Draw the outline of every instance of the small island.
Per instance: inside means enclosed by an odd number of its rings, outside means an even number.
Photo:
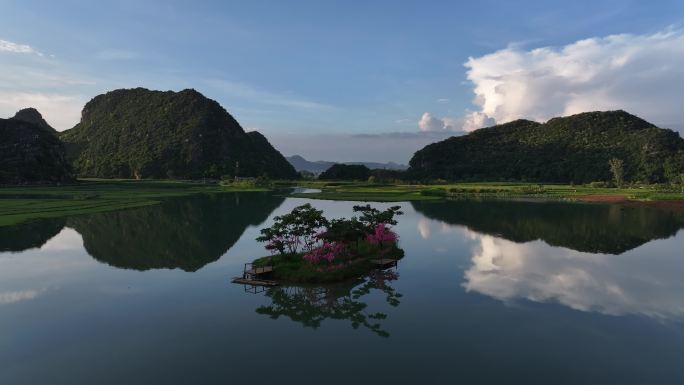
[[[401,215],[400,206],[393,206],[382,211],[368,205],[352,207],[354,212],[359,213],[358,217],[333,219],[324,218],[322,210],[317,210],[308,203],[294,208],[290,213],[274,217],[274,224],[270,227],[262,229],[257,241],[266,243],[265,249],[272,253],[245,265],[242,278],[236,278],[232,281],[237,283],[272,286],[282,282],[295,283],[332,283],[360,277],[376,269],[396,266],[397,261],[404,256],[404,251],[398,247],[398,235],[390,228],[397,224],[395,216]]]

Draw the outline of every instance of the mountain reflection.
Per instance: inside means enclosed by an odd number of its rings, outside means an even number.
[[[361,300],[375,290],[381,291],[385,297],[385,301],[391,306],[395,307],[400,304],[401,294],[391,287],[390,283],[398,278],[398,272],[391,270],[373,271],[367,278],[347,282],[342,284],[323,287],[299,286],[283,286],[271,288],[266,291],[266,296],[271,299],[271,304],[267,306],[262,306],[256,309],[257,313],[267,315],[274,320],[283,316],[310,328],[316,329],[320,327],[322,322],[327,319],[349,321],[354,329],[363,327],[382,337],[389,337],[389,333],[382,326],[381,321],[387,318],[387,314],[378,312],[372,313],[367,311],[369,305]]]
[[[590,204],[578,204],[559,202],[532,202],[493,200],[459,200],[446,202],[411,202],[414,209],[428,218],[454,225],[462,225],[474,231],[499,237],[518,243],[541,240],[552,246],[559,246],[582,252],[614,254],[620,254],[656,239],[668,238],[676,234],[678,230],[684,226],[684,214],[676,212],[650,208],[618,205]],[[420,229],[423,236],[426,229]]]
[[[17,252],[33,248],[38,248],[42,246],[49,240],[58,234],[64,226],[65,222],[63,219],[44,219],[12,226],[0,226],[0,252]]]
[[[234,245],[248,226],[261,224],[285,199],[266,193],[224,193],[222,194],[200,195],[166,201],[160,205],[137,209],[98,213],[70,218],[66,223],[82,235],[85,249],[93,258],[115,267],[139,270],[166,268],[179,268],[186,271],[195,271],[207,264],[217,260]]]
[[[469,291],[477,292],[506,302],[518,299],[525,299],[537,302],[555,302],[577,310],[597,312],[610,315],[638,314],[661,319],[671,319],[684,317],[684,286],[680,275],[684,268],[684,258],[671,251],[684,248],[684,238],[680,236],[664,241],[649,244],[620,255],[598,255],[550,246],[538,241],[521,244],[487,235],[469,233],[470,237],[478,242],[472,254],[472,266],[465,271],[463,286]]]

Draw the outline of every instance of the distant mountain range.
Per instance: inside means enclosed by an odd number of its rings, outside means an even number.
[[[286,157],[287,161],[298,171],[308,171],[317,174],[322,173],[336,163],[351,165],[364,165],[370,169],[406,170],[408,167],[407,165],[399,164],[392,162],[385,163],[373,162],[335,162],[318,160],[320,161],[309,161],[299,155],[294,155],[292,156]]]

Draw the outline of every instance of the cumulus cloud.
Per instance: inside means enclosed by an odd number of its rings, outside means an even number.
[[[435,131],[439,130],[444,129],[445,124],[443,120],[433,117],[431,113],[425,112],[422,116],[418,123],[419,129],[424,132]]]
[[[568,115],[586,111],[623,109],[661,125],[684,121],[684,113],[680,105],[681,91],[684,87],[684,30],[667,30],[659,33],[643,35],[624,34],[590,38],[559,47],[546,47],[526,50],[513,46],[479,57],[472,57],[465,63],[468,79],[474,84],[475,104],[481,109],[467,115],[464,120],[469,128],[480,125],[483,119],[492,119],[500,123],[522,118],[544,121],[552,117]]]
[[[484,127],[496,124],[495,120],[480,112],[474,112],[469,114],[464,118],[455,118],[449,117],[437,118],[428,112],[424,112],[418,123],[418,126],[421,132],[434,132],[443,131],[462,132],[464,131],[469,132]]]
[[[0,52],[22,53],[27,54],[36,54],[43,57],[43,54],[37,51],[32,47],[28,45],[20,44],[5,40],[0,39]]]
[[[481,112],[470,112],[463,120],[461,126],[463,131],[469,132],[481,128],[491,126],[496,124],[495,119]]]

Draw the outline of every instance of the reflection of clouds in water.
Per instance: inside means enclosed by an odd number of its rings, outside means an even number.
[[[10,291],[0,292],[0,305],[10,304],[33,299],[45,291],[45,289],[38,290],[30,290],[14,291]]]
[[[580,311],[594,311],[611,315],[638,314],[664,319],[684,316],[684,285],[680,275],[684,270],[684,259],[675,257],[671,251],[681,249],[682,238],[650,243],[621,255],[608,255],[577,252],[569,249],[553,247],[541,241],[537,241],[520,244],[491,236],[469,232],[468,236],[480,243],[473,250],[472,265],[465,273],[464,287],[469,291],[475,291],[505,301],[522,298],[538,302],[556,302]]]
[[[439,233],[442,234],[459,233],[466,229],[462,226],[456,226],[448,224],[444,222],[439,221],[425,218],[421,218],[417,224],[417,229],[422,239],[426,240],[430,237],[433,232],[433,228],[438,228]]]
[[[68,227],[64,227],[58,234],[46,242],[40,249],[49,251],[50,250],[56,251],[59,250],[79,250],[83,248],[83,239],[81,235],[75,230]]]
[[[2,254],[6,258],[0,258],[0,304],[9,304],[33,299],[49,290],[54,291],[62,286],[64,282],[71,282],[75,279],[89,279],[91,273],[85,273],[89,268],[97,267],[98,263],[88,256],[84,249],[81,235],[73,229],[65,227],[56,235],[49,240],[39,249],[28,249],[19,254],[11,253]],[[33,286],[37,283],[44,288],[38,289]]]
[[[428,220],[424,218],[422,218],[418,221],[417,228],[419,233],[422,239],[428,239],[430,235],[430,225]]]

